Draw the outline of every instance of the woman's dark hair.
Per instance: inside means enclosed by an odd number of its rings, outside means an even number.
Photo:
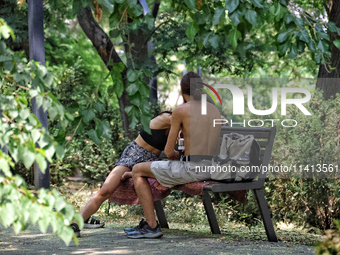
[[[157,112],[155,113],[153,117],[154,118],[158,116],[164,114],[162,113],[167,113],[171,115],[172,115],[172,111],[163,111],[159,113]]]
[[[164,113],[168,113],[168,114],[172,115],[172,111],[163,111],[158,114],[159,115],[160,115]]]
[[[201,99],[201,95],[204,94],[204,91],[199,88],[203,88],[203,82],[200,76],[197,74],[191,71],[184,75],[182,79],[180,84],[181,86],[182,94],[191,95],[192,95],[195,100],[199,100]]]

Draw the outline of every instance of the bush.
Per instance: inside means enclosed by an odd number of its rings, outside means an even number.
[[[328,230],[326,231],[326,235],[324,238],[324,240],[316,244],[316,254],[319,255],[323,254],[326,255],[335,255],[340,253],[340,221],[338,220],[334,220],[335,226],[336,224],[336,229]]]

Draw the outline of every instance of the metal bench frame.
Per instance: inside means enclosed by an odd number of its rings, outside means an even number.
[[[250,182],[224,183],[219,183],[205,186],[204,189],[203,202],[212,233],[215,234],[221,234],[221,233],[212,204],[209,190],[215,193],[241,190],[253,190],[261,215],[267,236],[269,242],[277,242],[277,239],[266,200],[264,196],[263,188],[265,183],[266,173],[261,172],[258,179],[255,181]],[[222,127],[221,132],[221,137],[227,133],[237,133],[254,135],[261,147],[262,166],[268,167],[276,133],[276,127],[269,128],[243,127]],[[169,228],[165,214],[160,200],[154,201],[154,204],[158,220],[162,228]]]

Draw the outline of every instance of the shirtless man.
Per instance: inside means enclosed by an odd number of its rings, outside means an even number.
[[[220,113],[214,104],[207,103],[207,115],[201,115],[201,94],[205,93],[199,88],[203,87],[201,77],[191,71],[182,78],[181,85],[181,91],[185,104],[179,106],[173,111],[170,132],[164,152],[170,160],[168,161],[159,161],[140,163],[134,166],[132,172],[135,189],[144,212],[146,221],[142,220],[137,227],[124,229],[129,238],[158,238],[163,235],[154,212],[154,204],[150,187],[146,177],[154,178],[158,180],[162,185],[170,188],[174,186],[191,182],[210,179],[210,172],[196,172],[194,167],[211,163],[211,156],[216,155],[219,148],[220,124],[213,128],[213,120],[220,118]],[[185,155],[191,157],[185,157],[178,161],[179,153],[174,150],[178,134],[181,128],[184,137]]]

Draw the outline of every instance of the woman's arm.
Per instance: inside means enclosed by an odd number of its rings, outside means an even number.
[[[179,152],[178,152],[174,150],[177,140],[178,135],[181,128],[181,113],[180,109],[176,108],[173,112],[172,116],[171,117],[171,126],[168,138],[167,143],[165,147],[164,152],[169,159],[177,159],[179,156]]]

